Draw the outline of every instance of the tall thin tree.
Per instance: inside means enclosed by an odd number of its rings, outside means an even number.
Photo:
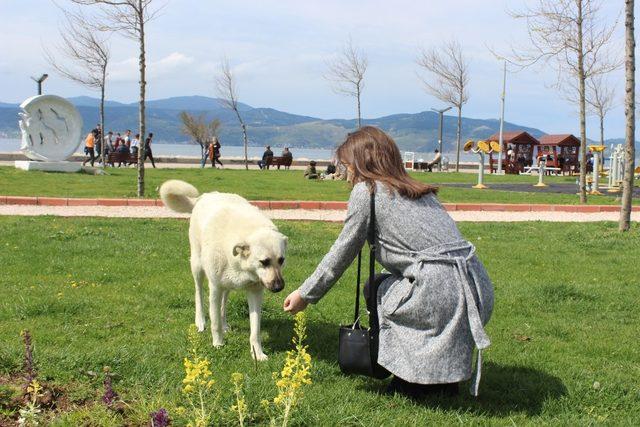
[[[243,134],[244,152],[244,157],[245,169],[249,170],[248,163],[248,142],[247,127],[240,113],[239,106],[238,97],[235,79],[229,63],[228,59],[224,58],[221,64],[221,68],[220,72],[216,78],[216,89],[218,96],[226,107],[235,113],[240,125]]]
[[[619,231],[628,231],[630,227],[634,181],[635,157],[635,51],[634,0],[625,0],[625,109],[626,126],[625,137],[625,169],[624,169],[622,202],[619,223]]]
[[[609,25],[601,20],[600,2],[596,0],[535,0],[534,5],[521,11],[509,11],[512,17],[526,21],[531,47],[512,51],[511,62],[522,67],[526,67],[541,62],[553,66],[557,72],[556,87],[563,90],[569,85],[577,88],[577,92],[581,141],[579,191],[581,204],[587,202],[586,188],[586,113],[587,109],[586,92],[586,81],[594,76],[606,73],[618,67],[620,62],[607,56],[607,51],[617,22]]]
[[[44,50],[45,56],[54,69],[63,77],[89,88],[100,91],[99,118],[103,133],[105,128],[105,119],[104,108],[106,83],[110,58],[110,52],[106,38],[100,35],[88,24],[89,20],[80,12],[76,13],[65,11],[65,25],[59,30],[61,41],[55,48],[61,59],[45,46]],[[102,164],[105,165],[105,156],[104,144],[102,140],[101,158]]]
[[[336,93],[354,97],[356,99],[357,113],[357,125],[359,129],[362,125],[361,104],[361,98],[364,87],[364,78],[368,65],[368,59],[364,52],[354,46],[351,37],[338,56],[332,61],[328,63],[328,70],[325,78],[331,82],[332,88]]]
[[[144,163],[146,151],[146,115],[145,111],[146,89],[146,24],[156,16],[159,10],[151,8],[155,0],[69,0],[77,4],[99,6],[104,19],[99,19],[96,28],[107,31],[116,31],[138,42],[139,50],[139,123],[140,145],[138,159],[137,192],[138,197],[144,197],[145,190],[144,173]]]
[[[462,108],[469,98],[468,88],[469,82],[469,60],[464,56],[460,43],[456,40],[451,40],[438,48],[422,49],[416,62],[428,75],[421,78],[425,86],[426,91],[438,99],[457,108],[458,113],[456,151],[456,162],[455,171],[459,172],[460,153],[462,129]]]

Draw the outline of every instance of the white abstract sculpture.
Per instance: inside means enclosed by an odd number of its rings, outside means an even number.
[[[82,118],[75,106],[65,99],[55,95],[39,95],[27,99],[20,106],[23,111],[19,113],[21,119],[19,123],[22,135],[21,150],[25,156],[38,162],[31,162],[17,161],[15,166],[22,169],[31,170],[35,169],[44,170],[80,170],[79,166],[65,162],[76,150],[81,142]]]

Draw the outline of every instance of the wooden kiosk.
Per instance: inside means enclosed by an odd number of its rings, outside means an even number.
[[[539,144],[537,148],[537,152],[536,159],[542,156],[546,156],[546,166],[558,168],[564,175],[566,171],[571,174],[579,172],[579,156],[580,140],[571,134],[558,134],[556,135],[545,135],[539,138]]]
[[[526,166],[530,166],[535,162],[534,151],[534,147],[539,146],[539,141],[535,138],[525,131],[512,131],[510,132],[503,132],[502,163],[502,168],[506,173],[513,174],[517,174],[523,171]],[[493,152],[489,154],[490,173],[495,173],[498,165],[497,153]],[[486,140],[490,141],[499,141],[499,134],[495,133]]]

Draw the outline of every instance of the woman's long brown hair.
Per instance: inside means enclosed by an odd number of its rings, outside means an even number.
[[[387,188],[397,191],[400,195],[412,199],[417,199],[426,194],[437,193],[438,188],[418,181],[410,177],[404,167],[400,152],[394,140],[377,127],[365,126],[347,136],[346,140],[335,150],[338,161],[351,169],[353,184],[365,182],[371,191],[375,191],[375,181],[381,181]]]

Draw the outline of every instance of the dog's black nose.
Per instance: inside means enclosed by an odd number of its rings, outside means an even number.
[[[273,293],[277,293],[283,290],[285,286],[284,283],[285,282],[279,282],[272,284],[269,288]]]

